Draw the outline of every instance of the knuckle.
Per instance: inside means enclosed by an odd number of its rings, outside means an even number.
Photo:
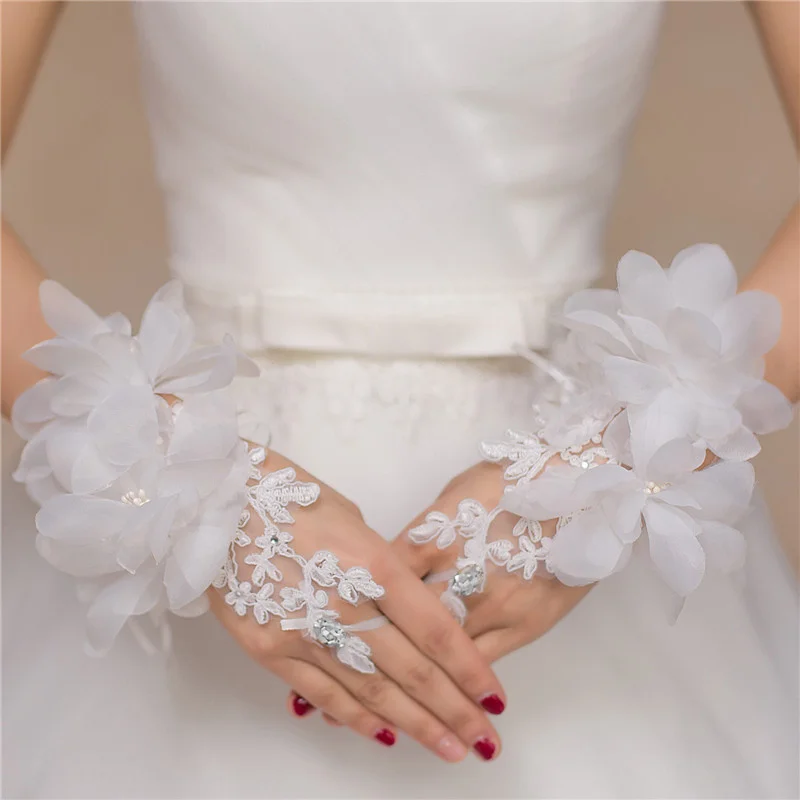
[[[346,511],[360,520],[363,521],[363,515],[360,508],[352,501],[345,498],[344,501],[344,506]]]
[[[275,654],[275,647],[269,636],[264,636],[262,631],[255,631],[246,635],[241,639],[241,644],[246,653],[255,660],[261,662],[269,658]]]
[[[364,561],[366,561],[365,565],[373,577],[379,584],[383,584],[391,580],[392,571],[394,567],[390,556],[391,550],[381,548],[369,554]]]
[[[413,738],[423,744],[435,749],[447,732],[439,723],[427,720],[423,720],[412,725],[410,731]]]
[[[357,692],[357,696],[361,702],[369,708],[373,708],[380,706],[386,695],[388,688],[388,683],[385,679],[378,677],[366,679]]]
[[[375,723],[375,717],[366,710],[357,712],[349,716],[346,723],[355,730],[362,732],[370,733],[374,727]]]
[[[476,714],[461,710],[451,714],[446,721],[449,726],[455,731],[465,731],[475,728],[476,724]]]
[[[470,695],[476,695],[486,686],[488,679],[484,673],[470,664],[465,662],[460,664],[452,673],[455,680],[460,687]]]
[[[428,628],[424,635],[422,643],[423,652],[431,658],[438,659],[447,654],[451,651],[454,643],[454,633],[451,624],[435,623]]]
[[[331,713],[336,704],[337,694],[333,689],[328,688],[324,688],[315,692],[313,700],[316,707]]]
[[[435,667],[429,662],[423,662],[412,665],[408,670],[402,687],[408,692],[415,694],[428,690],[434,682],[436,671]]]

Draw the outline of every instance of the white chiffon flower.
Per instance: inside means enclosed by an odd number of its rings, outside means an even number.
[[[57,337],[32,347],[25,355],[30,362],[58,377],[46,379],[22,394],[14,406],[12,418],[17,431],[28,440],[36,464],[43,442],[50,474],[36,473],[34,492],[40,497],[60,486],[65,491],[79,493],[95,492],[114,481],[135,463],[154,454],[168,422],[168,408],[160,393],[208,392],[228,385],[235,374],[257,375],[258,367],[238,351],[229,337],[220,347],[191,348],[195,328],[184,308],[181,284],[173,280],[156,293],[146,308],[138,337],[131,336],[130,323],[118,314],[104,319],[55,281],[44,281],[40,288],[42,313]],[[46,476],[56,483],[42,486]],[[25,480],[24,470],[17,479]]]
[[[619,291],[587,290],[575,294],[565,305],[564,320],[581,350],[603,368],[606,383],[612,395],[627,406],[640,459],[645,460],[670,439],[687,435],[704,440],[719,457],[731,460],[746,460],[758,453],[759,445],[754,433],[766,433],[786,426],[791,418],[791,406],[778,389],[763,380],[763,356],[776,344],[780,329],[780,303],[770,295],[754,291],[737,294],[736,272],[721,247],[700,244],[679,253],[666,271],[650,256],[633,251],[622,258],[617,269]]]
[[[744,544],[741,533],[732,526],[747,510],[754,485],[753,469],[749,463],[720,463],[698,472],[705,451],[686,440],[675,440],[661,447],[639,473],[615,464],[604,464],[585,471],[569,468],[549,468],[538,480],[510,489],[503,498],[503,508],[533,520],[573,517],[557,531],[547,554],[547,566],[564,584],[583,585],[605,578],[622,568],[627,562],[633,544],[639,539],[645,522],[652,562],[669,587],[683,598],[699,585],[708,561],[720,569],[734,569],[742,563]]]
[[[168,610],[187,616],[205,608],[204,592],[223,568],[246,498],[246,486],[251,466],[244,443],[239,440],[235,405],[223,390],[236,374],[257,375],[257,367],[226,338],[221,346],[193,348],[194,327],[184,308],[181,285],[173,281],[158,291],[145,309],[139,334],[132,337],[130,323],[118,313],[103,319],[57,283],[45,280],[39,288],[43,315],[57,337],[32,348],[25,357],[52,374],[20,396],[12,411],[15,428],[28,441],[14,476],[42,506],[36,518],[38,551],[59,570],[95,581],[88,615],[89,643],[94,651],[105,652],[129,616]],[[183,401],[171,409],[160,393],[179,393]]]

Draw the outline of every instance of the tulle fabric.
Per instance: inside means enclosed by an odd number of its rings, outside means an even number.
[[[165,670],[124,632],[106,660],[87,660],[81,651],[82,613],[72,594],[71,579],[54,572],[33,550],[32,506],[18,486],[6,481],[3,512],[4,790],[9,797],[268,797],[272,798],[463,797],[649,797],[788,797],[797,795],[796,595],[762,509],[750,516],[743,531],[756,556],[749,560],[744,591],[717,575],[694,592],[675,626],[664,621],[659,585],[646,563],[634,559],[629,568],[595,588],[576,610],[539,641],[500,662],[497,670],[509,694],[509,709],[496,721],[505,743],[501,759],[489,765],[472,758],[458,767],[441,764],[403,736],[391,750],[310,718],[301,722],[286,714],[284,685],[241,655],[211,616],[173,622],[174,655]],[[389,538],[427,506],[450,478],[479,459],[474,443],[500,435],[507,426],[527,427],[529,374],[520,361],[387,361],[302,356],[261,363],[265,374],[238,396],[274,428],[274,447],[361,505],[368,523]]]

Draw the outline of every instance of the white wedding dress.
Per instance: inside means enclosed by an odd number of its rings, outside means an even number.
[[[564,296],[592,281],[600,271],[604,226],[625,146],[655,48],[661,9],[656,4],[560,3],[141,3],[135,7],[158,172],[166,196],[173,272],[185,282],[190,309],[207,340],[230,330],[263,367],[263,377],[240,386],[241,401],[271,425],[274,447],[356,502],[374,529],[391,538],[428,505],[450,478],[476,461],[478,441],[529,423],[530,374],[513,345],[547,346],[547,318]],[[212,617],[174,621],[172,656],[148,655],[126,634],[101,661],[84,657],[81,611],[71,582],[36,557],[31,503],[6,480],[3,539],[4,792],[7,797],[431,798],[570,797],[791,797],[798,793],[796,588],[762,511],[750,518],[747,585],[708,581],[690,600],[676,625],[668,626],[652,576],[638,563],[603,583],[548,635],[497,664],[510,704],[497,723],[505,748],[497,762],[445,765],[405,737],[389,750],[314,718],[298,722],[285,711],[286,686],[242,655]],[[8,473],[16,443],[7,441],[4,454]]]

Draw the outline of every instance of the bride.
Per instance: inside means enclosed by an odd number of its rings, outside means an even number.
[[[136,337],[121,314],[102,318],[45,275],[8,224],[3,226],[3,409],[29,443],[14,474],[26,486],[8,485],[4,513],[4,793],[24,797],[797,797],[796,590],[759,500],[746,512],[757,433],[781,426],[798,396],[798,214],[795,208],[736,297],[732,267],[718,247],[690,248],[666,272],[641,253],[620,262],[618,294],[580,292],[600,274],[603,227],[655,46],[661,10],[653,4],[139,3],[134,7],[158,175],[166,200],[174,277],[149,304]],[[3,147],[7,147],[58,11],[57,3],[3,5]],[[797,5],[759,2],[751,7],[797,135]],[[740,567],[747,542],[746,584],[713,571]],[[668,384],[676,368],[705,398]],[[656,345],[680,341],[680,364]]]

